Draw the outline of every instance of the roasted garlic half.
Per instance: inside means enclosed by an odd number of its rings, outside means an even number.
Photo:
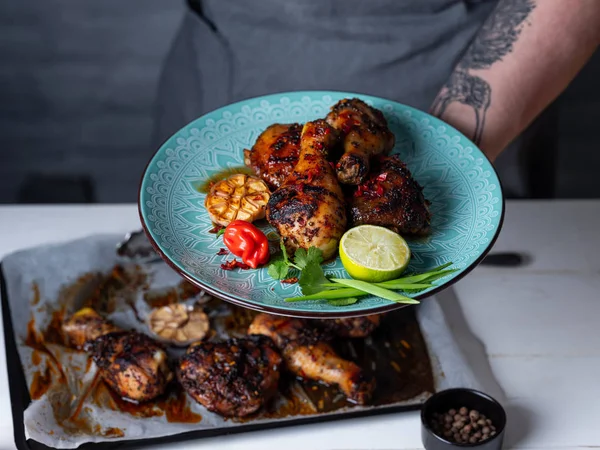
[[[148,325],[153,334],[160,340],[178,346],[186,346],[194,342],[201,341],[206,335],[210,327],[209,317],[199,308],[178,303],[154,309],[148,316]]]
[[[258,178],[242,174],[235,174],[225,179],[220,181],[213,185],[205,200],[205,206],[213,223],[223,226],[226,226],[234,220],[243,220],[248,222],[252,222],[265,217],[266,207],[270,197],[270,192],[265,182]]]

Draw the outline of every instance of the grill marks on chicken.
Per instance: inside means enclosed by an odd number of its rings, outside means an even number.
[[[371,107],[357,98],[341,100],[332,107],[330,112],[326,117],[326,121],[333,127],[342,133],[344,152],[336,165],[337,178],[342,184],[357,185],[363,183],[366,179],[370,170],[370,159],[376,155],[389,153],[395,145],[395,135],[389,130],[387,122],[382,112],[377,109]]]
[[[71,316],[63,325],[63,330],[68,339],[70,345],[79,349],[83,348],[90,355],[107,385],[123,398],[133,401],[142,402],[149,401],[163,394],[173,375],[168,365],[166,352],[158,342],[143,334],[131,331],[123,331],[99,315],[92,308],[83,308]]]
[[[342,191],[332,168],[326,159],[327,152],[334,151],[338,143],[338,133],[323,120],[305,123],[302,131],[300,143],[301,149],[298,162],[281,187],[271,195],[267,208],[267,219],[279,232],[288,251],[293,254],[297,248],[308,248],[313,246],[322,250],[324,259],[332,257],[336,253],[338,242],[346,228],[347,220]]]
[[[269,337],[281,351],[289,371],[303,378],[337,385],[344,394],[351,400],[359,404],[366,404],[370,399],[375,386],[374,381],[365,377],[361,368],[354,363],[338,356],[329,344],[321,340],[315,329],[307,328],[307,323],[303,320],[261,313],[256,316],[247,332],[252,335],[261,335]]]
[[[163,393],[167,385],[174,377],[168,366],[167,355],[163,348],[155,341],[146,335],[136,332],[119,331],[106,334],[88,342],[85,346],[86,351],[90,353],[104,380],[109,386],[122,397],[133,401],[142,402],[152,400]]]
[[[212,411],[228,417],[242,417],[254,413],[273,397],[277,390],[282,359],[270,340],[261,336],[254,336],[240,339],[234,338],[220,342],[206,342],[190,347],[187,354],[181,358],[177,373],[178,380],[188,394],[196,401]]]
[[[352,226],[367,224],[383,226],[401,234],[422,235],[428,234],[430,230],[431,215],[428,207],[429,203],[424,197],[421,186],[412,176],[405,164],[396,156],[378,157],[368,180],[357,188],[349,200],[349,213]]]
[[[253,169],[256,175],[263,179],[272,190],[279,188],[298,162],[300,151],[300,137],[302,129],[302,125],[297,123],[292,124],[275,124],[270,126],[260,134],[251,150],[245,150],[244,153],[245,164]]]

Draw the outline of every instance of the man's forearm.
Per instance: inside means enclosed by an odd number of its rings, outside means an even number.
[[[460,130],[485,152],[493,161],[508,144],[522,132],[566,87],[588,60],[600,43],[600,0],[500,0],[497,6],[483,26],[433,103],[431,112]]]

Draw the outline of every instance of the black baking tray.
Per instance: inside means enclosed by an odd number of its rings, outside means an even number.
[[[220,436],[308,424],[342,420],[408,411],[421,409],[421,403],[413,405],[399,405],[383,406],[373,409],[350,411],[303,417],[268,423],[245,424],[230,428],[193,431],[159,438],[141,439],[132,440],[120,439],[113,442],[91,443],[83,444],[78,448],[100,450],[145,446]],[[24,427],[24,412],[31,401],[20,358],[17,351],[9,306],[7,289],[1,262],[0,263],[0,289],[4,330],[4,339],[6,350],[6,361],[11,405],[15,443],[18,450],[43,450],[52,448],[31,439],[26,439]]]

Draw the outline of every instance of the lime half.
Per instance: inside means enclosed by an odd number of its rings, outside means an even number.
[[[344,267],[352,278],[369,282],[380,282],[398,278],[408,265],[410,260],[410,250],[405,240],[398,234],[386,228],[372,225],[362,225],[349,229],[342,237],[339,247],[340,257]]]

